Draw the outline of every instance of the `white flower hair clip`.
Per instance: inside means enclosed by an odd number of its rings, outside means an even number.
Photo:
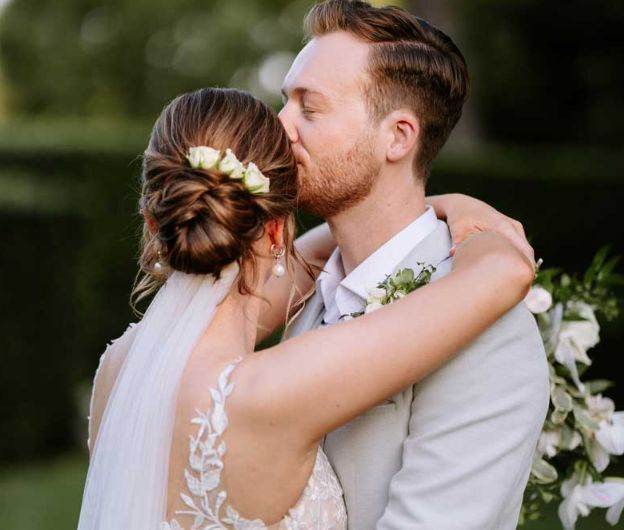
[[[237,158],[233,152],[228,147],[223,154],[220,150],[205,146],[190,147],[187,159],[192,168],[208,169],[206,170],[214,169],[227,174],[231,179],[240,180],[250,193],[257,195],[261,194],[268,193],[270,188],[270,182],[269,178],[265,177],[255,164],[251,161],[246,167]]]

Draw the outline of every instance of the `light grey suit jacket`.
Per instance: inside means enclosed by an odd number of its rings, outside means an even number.
[[[501,318],[453,359],[429,377],[352,420],[326,437],[324,448],[343,486],[350,530],[515,530],[536,444],[546,414],[549,398],[549,378],[545,352],[533,317],[522,303]],[[451,240],[447,225],[439,220],[436,230],[417,245],[392,273],[407,266],[416,269],[418,261],[437,266],[434,280],[448,273],[453,265],[449,254]],[[322,299],[317,291],[284,337],[295,336],[320,325],[324,311]]]

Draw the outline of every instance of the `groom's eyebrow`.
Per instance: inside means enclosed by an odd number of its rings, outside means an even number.
[[[319,96],[323,99],[327,99],[325,95],[319,91],[309,88],[305,87],[295,87],[290,91],[292,95],[298,95],[302,97],[306,95],[315,95]],[[282,88],[281,91],[282,97],[287,100],[289,97],[285,88]]]

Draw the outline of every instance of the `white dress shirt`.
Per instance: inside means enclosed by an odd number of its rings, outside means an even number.
[[[346,277],[339,248],[335,249],[317,280],[316,287],[321,294],[325,308],[323,324],[332,324],[338,322],[341,316],[363,310],[369,290],[375,288],[379,282],[383,281],[388,274],[392,274],[394,270],[416,245],[434,231],[437,225],[437,220],[433,207],[427,206],[425,212],[391,238],[360,264]]]

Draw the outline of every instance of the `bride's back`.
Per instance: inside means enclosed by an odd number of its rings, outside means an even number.
[[[178,387],[167,475],[165,521],[177,521],[169,527],[176,530],[176,523],[188,530],[198,516],[228,526],[245,522],[255,529],[262,529],[264,525],[289,530],[304,522],[311,528],[322,528],[325,521],[329,528],[342,528],[343,519],[342,492],[325,456],[298,437],[291,436],[293,430],[282,427],[279,416],[268,420],[266,413],[256,414],[258,401],[266,402],[257,395],[256,383],[259,372],[267,376],[262,352],[248,353],[243,343],[244,329],[232,316],[231,298],[219,306],[209,327],[194,347],[184,368]],[[92,401],[91,434],[94,442],[105,408],[140,327],[141,323],[130,326],[122,336],[111,344],[104,353],[96,376]],[[279,387],[279,381],[264,380],[262,387],[272,386]]]
[[[254,412],[259,397],[255,395],[254,377],[258,363],[262,363],[262,352],[248,355],[241,346],[242,327],[228,319],[228,307],[221,307],[203,338],[196,346],[184,370],[178,394],[170,460],[167,502],[167,520],[192,521],[175,513],[189,509],[188,498],[192,498],[199,511],[215,511],[219,502],[223,502],[222,513],[228,513],[228,506],[247,519],[260,519],[268,523],[279,521],[300,499],[316,460],[316,452],[303,447],[300,440],[285,438],[286,430],[280,428],[278,418],[272,425]]]

